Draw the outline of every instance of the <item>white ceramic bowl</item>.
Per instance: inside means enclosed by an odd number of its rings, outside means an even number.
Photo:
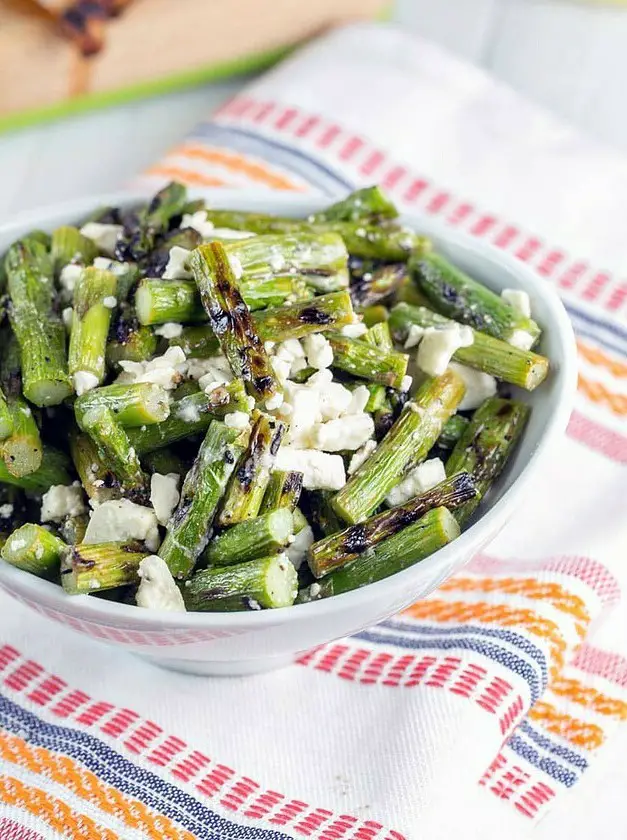
[[[498,533],[521,502],[530,479],[543,468],[548,454],[563,434],[569,417],[576,385],[576,354],[572,329],[561,302],[548,282],[529,270],[525,265],[483,242],[457,234],[426,217],[405,217],[402,221],[434,239],[438,248],[453,262],[497,292],[505,288],[524,288],[531,296],[534,316],[544,329],[540,350],[550,358],[552,367],[548,380],[533,394],[517,394],[533,406],[530,421],[518,449],[482,509],[482,516],[458,539],[415,566],[367,587],[322,601],[275,610],[234,613],[159,613],[88,596],[67,596],[60,587],[0,562],[0,586],[15,598],[40,613],[94,639],[105,641],[150,660],[158,665],[195,674],[232,675],[254,673],[288,663],[302,651],[355,632],[384,619],[434,590]],[[0,254],[17,237],[34,228],[50,230],[61,224],[79,220],[96,206],[133,203],[128,195],[97,196],[92,199],[42,211],[0,228]],[[315,198],[298,198],[276,194],[253,195],[242,191],[211,191],[211,205],[301,216],[317,210],[329,202]]]

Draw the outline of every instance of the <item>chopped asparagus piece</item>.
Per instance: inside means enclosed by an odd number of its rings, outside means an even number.
[[[394,351],[393,343],[389,327],[387,321],[382,321],[369,328],[367,333],[364,335],[363,340],[385,352]]]
[[[273,470],[260,509],[261,513],[286,507],[291,513],[295,509],[301,494],[303,479],[303,473],[296,471],[289,471]]]
[[[408,275],[406,262],[400,263],[381,264],[371,261],[356,260],[352,259],[350,264],[351,268],[351,280],[350,291],[354,306],[359,310],[364,310],[390,297],[401,287]]]
[[[353,525],[316,542],[309,549],[308,560],[309,566],[315,577],[320,578],[349,563],[356,558],[371,550],[380,543],[417,521],[433,508],[444,507],[452,510],[479,496],[478,492],[472,479],[468,473],[460,472],[431,489],[400,506],[389,509],[361,523]]]
[[[470,421],[462,415],[457,414],[453,416],[446,422],[436,443],[437,446],[443,449],[453,449],[459,439],[465,431]]]
[[[0,441],[6,439],[13,432],[13,421],[9,407],[8,407],[5,395],[0,388]]]
[[[221,567],[245,562],[274,554],[287,545],[290,537],[293,533],[293,516],[290,510],[283,507],[237,524],[213,538],[203,556],[205,562],[215,567]]]
[[[183,483],[179,505],[169,521],[167,533],[158,553],[166,562],[173,576],[180,579],[188,577],[200,555],[206,547],[217,508],[242,449],[237,443],[239,432],[217,421],[212,421],[193,465]]]
[[[168,418],[170,411],[167,392],[159,386],[148,383],[139,383],[135,384],[115,384],[98,388],[78,398],[75,402],[75,413],[78,424],[84,429],[83,420],[85,415],[95,409],[105,409],[110,411],[120,425],[126,427],[137,427],[159,423]]]
[[[354,314],[349,293],[345,290],[320,296],[311,300],[260,311],[256,314],[254,321],[258,334],[262,340],[285,340],[291,338],[302,338],[307,335],[340,328],[353,320]]]
[[[285,554],[269,556],[225,568],[212,568],[196,573],[186,585],[184,589],[184,597],[188,611],[232,611],[263,608],[277,608],[289,606],[294,603],[297,592],[297,572]]]
[[[138,570],[141,560],[150,554],[139,542],[109,542],[98,544],[83,544],[66,547],[61,556],[61,581],[63,588],[68,595],[88,594],[138,582]]]
[[[370,328],[388,320],[389,314],[387,309],[385,306],[376,304],[377,305],[371,305],[362,311],[362,315],[363,323],[369,328]]]
[[[301,278],[320,292],[330,292],[345,288],[349,285],[347,262],[349,257],[345,245],[340,235],[331,232],[267,235],[253,237],[229,243],[224,246],[229,259],[235,259],[242,272],[241,281],[243,287],[252,286],[251,280],[275,275]]]
[[[52,308],[53,285],[51,264],[43,246],[35,242],[17,242],[10,248],[5,260],[10,300],[9,315],[14,332],[20,346],[24,396],[31,402],[39,406],[57,405],[70,395],[72,390],[67,371],[65,348],[65,327]]]
[[[521,402],[494,397],[485,401],[475,412],[471,421],[459,439],[446,464],[446,471],[448,475],[464,470],[470,473],[479,491],[479,495],[468,502],[456,511],[456,518],[462,525],[466,523],[493,482],[500,474],[517,443],[527,422],[530,412],[529,407]]]
[[[171,322],[178,323],[190,323],[206,321],[207,316],[203,308],[197,287],[193,280],[180,279],[168,280],[147,278],[140,281],[136,290],[134,300],[138,321],[143,325],[153,325]]]
[[[260,414],[254,423],[247,448],[241,458],[229,483],[218,519],[220,526],[226,526],[252,518],[258,515],[270,478],[270,472],[286,429],[284,424],[267,415]]]
[[[452,265],[443,256],[431,253],[418,255],[412,259],[410,266],[411,276],[421,292],[426,296],[437,311],[462,323],[467,324],[479,331],[510,343],[519,342],[515,345],[529,351],[540,337],[540,327],[531,319],[526,317],[507,304],[502,298]]]
[[[98,254],[98,250],[94,242],[82,234],[75,226],[63,226],[54,230],[51,239],[51,256],[54,269],[57,275],[65,265],[72,263],[90,264]]]
[[[453,360],[482,371],[509,383],[528,390],[533,390],[544,381],[549,371],[549,359],[528,350],[521,349],[486,333],[473,330],[473,342],[470,346],[459,348],[453,355]],[[407,339],[412,324],[423,328],[435,327],[442,328],[455,322],[426,308],[399,302],[391,311],[389,325],[396,340],[403,342]]]
[[[74,292],[74,304],[68,358],[69,372],[73,380],[75,391],[80,394],[101,384],[105,375],[105,351],[112,311],[117,304],[116,292],[117,284],[116,278],[112,273],[94,268],[85,268],[77,282]]]
[[[78,515],[67,517],[59,527],[59,531],[64,541],[68,544],[75,545],[83,542],[89,520],[89,514]]]
[[[151,329],[140,324],[136,317],[127,311],[122,311],[113,321],[109,335],[109,339],[106,346],[106,361],[111,366],[117,366],[122,361],[140,362],[149,360],[155,353],[157,349],[157,338]]]
[[[409,358],[407,354],[374,346],[362,340],[346,337],[337,333],[332,333],[327,336],[333,351],[333,367],[347,372],[353,375],[395,388],[400,388],[407,370]]]
[[[373,217],[377,219],[393,219],[398,217],[398,210],[388,197],[384,193],[379,186],[375,185],[357,190],[322,211],[315,213],[308,218],[311,223],[343,221],[357,221]]]
[[[50,579],[58,575],[60,564],[61,552],[66,548],[66,544],[60,539],[41,526],[33,524],[26,524],[13,532],[8,538],[2,549],[2,559],[14,566],[37,576]]]
[[[189,262],[199,289],[204,307],[209,317],[210,324],[216,335],[236,377],[243,379],[247,387],[256,399],[269,399],[277,392],[277,384],[265,348],[238,289],[236,275],[224,246],[217,242],[198,247],[192,254]]]
[[[79,423],[82,429],[89,434],[96,445],[101,460],[110,466],[124,494],[142,499],[146,493],[147,480],[142,470],[139,458],[119,420],[111,409],[101,404],[97,404],[84,412],[81,416]]]
[[[187,201],[186,188],[182,185],[174,182],[167,185],[152,198],[148,205],[140,209],[132,220],[126,222],[123,234],[118,240],[115,250],[116,259],[138,261],[146,258],[154,246],[158,235],[167,230],[170,220],[181,213]]]
[[[0,483],[8,484],[30,492],[45,492],[50,486],[60,484],[66,485],[72,481],[68,471],[69,460],[65,454],[51,447],[44,446],[41,464],[38,469],[20,477],[12,475],[8,470],[4,461],[0,460]]]
[[[184,397],[172,403],[169,417],[160,423],[129,429],[127,433],[133,447],[141,455],[172,444],[189,436],[203,432],[207,429],[214,418],[222,419],[228,413],[239,411],[249,413],[249,407],[244,386],[241,380],[235,380],[228,385],[218,386],[208,393],[200,391]]]
[[[220,353],[220,344],[213,331],[209,325],[201,325],[197,326],[188,326],[184,327],[180,335],[169,340],[170,346],[180,346],[187,358],[208,358],[216,355]]]
[[[460,530],[458,523],[446,507],[439,507],[429,511],[419,520],[375,546],[372,550],[361,555],[351,563],[331,573],[321,581],[318,597],[323,598],[351,591],[395,574],[421,561],[459,536]]]
[[[89,435],[80,432],[75,428],[70,431],[69,438],[70,453],[83,487],[89,498],[98,504],[120,497],[121,493],[117,479],[111,465],[102,458],[95,443]]]
[[[421,463],[437,439],[446,421],[454,413],[464,394],[464,386],[460,378],[452,371],[448,370],[443,376],[428,379],[421,385],[414,398],[406,407],[373,454],[361,465],[335,497],[332,503],[337,514],[349,523],[356,523],[368,517],[398,482],[405,472]]]

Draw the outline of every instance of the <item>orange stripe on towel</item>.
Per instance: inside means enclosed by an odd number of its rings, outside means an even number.
[[[5,732],[0,737],[0,763],[9,762],[63,786],[76,797],[123,822],[130,828],[142,830],[147,840],[194,840],[193,835],[185,830],[175,826],[169,818],[154,812],[138,800],[126,796],[115,788],[100,781],[96,775],[67,756],[61,755],[41,747],[35,747],[18,737]],[[108,833],[102,834],[71,834],[70,836],[94,838],[116,836]],[[50,821],[44,802],[40,813],[45,820]],[[19,806],[25,804],[18,801]]]
[[[188,170],[181,167],[172,166],[158,165],[147,170],[147,174],[155,176],[173,179],[189,185],[216,187],[228,186],[228,182],[211,176],[206,176],[194,171]]]
[[[529,718],[541,723],[544,728],[577,746],[589,750],[593,750],[601,746],[606,738],[602,729],[598,725],[585,722],[559,711],[551,704],[540,700],[530,710],[528,714]]]
[[[579,374],[578,386],[579,390],[594,403],[605,405],[610,408],[613,413],[620,415],[627,415],[627,396],[610,391],[607,387],[598,382],[590,380]]]
[[[602,351],[597,348],[590,346],[579,340],[577,345],[580,355],[589,363],[606,369],[614,376],[618,378],[627,378],[627,363],[612,358]]]
[[[571,701],[602,715],[615,718],[622,721],[627,720],[627,703],[618,699],[610,697],[591,687],[584,685],[578,680],[559,677],[551,683],[550,688],[552,692]]]
[[[245,175],[252,180],[277,190],[292,191],[303,191],[306,189],[298,185],[284,175],[277,174],[258,161],[253,161],[239,154],[215,148],[209,148],[202,146],[187,145],[175,149],[173,154],[191,159],[201,160],[220,165],[231,172]]]
[[[584,601],[557,583],[551,582],[542,582],[532,578],[483,578],[461,577],[456,576],[450,579],[440,586],[440,591],[458,591],[467,592],[478,591],[486,593],[499,592],[509,595],[519,595],[529,599],[547,601],[556,609],[571,615],[580,621],[587,623],[591,620]]]

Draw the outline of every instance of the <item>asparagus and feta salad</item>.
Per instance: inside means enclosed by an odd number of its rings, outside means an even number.
[[[11,245],[0,266],[3,301],[0,329],[0,543],[3,562],[61,585],[68,595],[86,594],[159,610],[226,611],[276,608],[332,596],[382,579],[422,560],[458,536],[505,465],[525,427],[530,409],[510,389],[535,390],[549,374],[549,360],[534,351],[541,334],[526,293],[507,289],[500,297],[436,253],[429,241],[399,223],[397,210],[378,187],[364,188],[306,219],[213,209],[172,182],[143,206],[132,209],[101,208],[79,225],[31,233]]]

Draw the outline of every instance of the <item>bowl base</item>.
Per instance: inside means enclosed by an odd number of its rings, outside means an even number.
[[[134,655],[147,662],[158,667],[173,671],[199,676],[236,677],[252,675],[267,672],[285,667],[294,662],[294,656],[289,654],[281,656],[244,660],[209,661],[155,657],[138,653]]]

